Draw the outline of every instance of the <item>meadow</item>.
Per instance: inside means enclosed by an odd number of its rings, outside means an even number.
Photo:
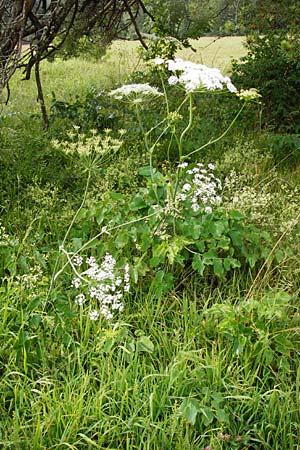
[[[240,98],[232,90],[227,78],[222,77],[223,90],[186,91],[177,79],[169,84],[165,69],[158,60],[156,65],[143,63],[134,42],[115,42],[101,61],[80,58],[42,63],[41,74],[51,127],[44,131],[33,80],[26,83],[18,72],[12,80],[10,102],[0,110],[0,318],[0,448],[16,450],[68,449],[79,450],[105,449],[116,450],[253,450],[300,449],[300,329],[299,192],[299,135],[277,134],[260,126],[264,107],[256,96],[249,93]],[[204,38],[192,43],[196,50],[182,49],[177,56],[218,69],[230,76],[231,60],[246,54],[240,37],[218,39]],[[117,90],[123,84],[130,84],[130,89]]]

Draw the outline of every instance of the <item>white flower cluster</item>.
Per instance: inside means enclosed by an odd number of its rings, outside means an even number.
[[[188,202],[193,211],[196,212],[202,208],[205,213],[211,213],[214,205],[218,205],[223,201],[219,194],[222,189],[222,185],[221,180],[214,175],[213,171],[216,167],[210,163],[205,167],[203,163],[197,163],[195,167],[188,169],[186,163],[180,163],[177,168],[186,170],[186,175],[188,176],[184,181],[176,197],[179,202]]]
[[[109,94],[117,99],[121,99],[131,97],[138,97],[142,100],[140,97],[155,96],[159,96],[163,95],[162,93],[158,91],[158,89],[149,85],[149,83],[146,83],[142,84],[132,84],[124,85],[121,87],[111,91],[110,92]]]
[[[227,88],[231,92],[236,93],[237,90],[231,81],[229,77],[223,75],[218,68],[210,68],[204,65],[195,63],[177,58],[173,60],[167,60],[165,61],[159,58],[156,58],[153,63],[157,65],[166,64],[169,71],[176,74],[171,76],[168,81],[170,85],[178,84],[182,84],[187,92],[192,92],[198,89],[204,88],[208,90],[215,90]]]
[[[124,293],[129,292],[130,288],[129,264],[126,264],[123,270],[116,268],[116,260],[107,252],[100,266],[93,257],[86,258],[87,270],[81,272],[80,277],[75,277],[72,281],[72,286],[77,289],[81,287],[87,287],[87,295],[92,299],[96,299],[99,304],[99,310],[93,309],[89,315],[91,320],[98,320],[101,314],[107,320],[112,319],[115,312],[119,311],[123,311],[124,307],[122,300]],[[77,305],[82,306],[87,299],[85,294],[81,293],[76,296],[75,301]],[[75,257],[75,263],[78,267],[82,262],[81,257]]]

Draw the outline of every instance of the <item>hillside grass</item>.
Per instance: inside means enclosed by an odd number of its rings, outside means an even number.
[[[67,265],[54,282],[53,277],[67,262],[61,248],[74,252],[105,225],[112,226],[125,215],[127,198],[145,185],[137,169],[148,164],[149,155],[143,149],[143,138],[128,107],[103,97],[103,123],[84,122],[82,112],[89,110],[86,95],[91,87],[108,89],[124,82],[133,69],[141,69],[134,43],[117,42],[102,61],[93,62],[80,59],[42,64],[42,75],[48,107],[54,91],[57,100],[71,104],[80,99],[81,110],[72,116],[54,114],[48,132],[42,130],[33,81],[21,82],[19,73],[11,82],[11,102],[2,109],[0,120],[1,213],[0,236],[0,447],[15,450],[67,449],[154,450],[263,450],[300,449],[300,333],[299,195],[300,191],[299,146],[296,137],[272,135],[259,129],[259,111],[255,105],[246,112],[224,139],[197,154],[195,161],[214,162],[224,185],[224,208],[238,210],[262,233],[268,231],[271,241],[266,258],[253,268],[233,270],[224,280],[183,269],[179,284],[165,292],[147,276],[131,287],[123,312],[110,323],[104,320],[90,321],[87,308],[75,306],[71,267]],[[201,96],[195,103],[195,121],[186,143],[188,150],[223,132],[238,110],[235,101],[217,97],[213,99]],[[229,71],[231,57],[238,57],[243,51],[240,38],[224,38],[212,43],[212,38],[204,38],[195,44],[198,53],[185,52],[184,57]],[[108,135],[123,140],[121,149],[108,152],[106,161],[91,158],[95,153],[94,139]],[[154,155],[154,162],[166,176],[173,172],[177,160],[167,156],[164,136]],[[153,102],[145,113],[145,126],[150,126],[161,113],[160,103]],[[110,238],[109,230],[87,250],[96,255]],[[124,252],[127,235],[118,235],[120,250]],[[87,127],[100,127],[91,133]],[[188,123],[187,110],[182,120]],[[68,151],[71,142],[76,150]],[[126,135],[118,132],[125,127]],[[108,117],[114,111],[114,121]]]

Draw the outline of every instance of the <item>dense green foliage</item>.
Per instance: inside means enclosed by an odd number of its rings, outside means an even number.
[[[297,448],[300,434],[299,307],[300,272],[299,257],[299,153],[297,140],[287,135],[257,133],[258,104],[248,105],[235,121],[241,107],[240,100],[230,93],[199,93],[181,106],[186,94],[176,86],[165,86],[169,111],[166,117],[165,96],[158,96],[147,101],[121,101],[109,95],[111,75],[105,76],[93,90],[86,81],[91,70],[102,76],[99,66],[75,61],[59,62],[59,77],[50,76],[46,99],[53,104],[49,131],[42,131],[36,105],[21,91],[2,112],[0,118],[0,201],[1,215],[0,238],[0,374],[0,447],[19,450],[62,449],[216,450],[227,449],[248,450]],[[90,320],[89,314],[98,306],[95,297],[89,296],[88,257],[93,256],[100,267],[108,252],[116,258],[115,274],[122,278],[127,262],[130,268],[130,290],[123,295],[124,309],[114,312],[114,320]],[[205,202],[192,210],[194,169],[207,170],[207,181],[222,185],[222,204],[215,202],[209,211]],[[147,81],[161,90],[161,73],[135,74],[134,80]],[[79,293],[86,294],[86,303],[78,304]],[[79,288],[73,280],[83,276]],[[84,259],[82,265],[76,265],[79,255]],[[45,76],[53,69],[45,64]],[[76,77],[80,69],[83,74],[81,82]],[[73,75],[69,83],[65,73]]]
[[[258,89],[262,96],[263,106],[263,111],[262,120],[264,125],[277,131],[286,131],[298,134],[300,130],[299,117],[300,89],[300,60],[292,52],[293,41],[289,42],[288,38],[281,34],[270,34],[267,36],[252,36],[248,38],[247,44],[248,54],[233,65],[233,79],[236,84],[245,88],[250,88],[254,86]]]

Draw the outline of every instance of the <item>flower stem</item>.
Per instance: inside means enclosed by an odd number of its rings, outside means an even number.
[[[246,103],[245,101],[240,109],[230,124],[227,128],[220,136],[215,139],[211,140],[205,144],[195,150],[194,150],[188,154],[183,156],[181,160],[189,158],[190,156],[200,151],[208,146],[213,144],[217,142],[226,136],[227,134],[234,125],[245,107]]]
[[[178,145],[179,155],[179,161],[181,161],[183,156],[182,154],[183,148],[183,141],[184,137],[191,128],[192,127],[193,119],[193,113],[192,106],[193,108],[192,97],[192,93],[188,93],[188,95],[187,97],[189,101],[189,121],[187,126],[182,132],[178,142],[179,146]]]

